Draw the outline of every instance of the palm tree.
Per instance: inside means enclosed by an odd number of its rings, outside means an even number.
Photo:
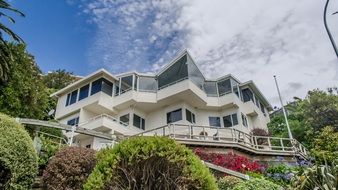
[[[325,28],[329,37],[330,40],[334,50],[337,57],[338,59],[338,50],[335,42],[329,29],[328,26],[326,17],[327,13],[327,9],[329,2],[329,0],[327,0],[324,8],[324,16],[323,16]],[[338,12],[336,12],[332,14],[337,14]]]
[[[8,62],[12,59],[10,50],[5,39],[4,38],[4,34],[6,34],[13,40],[19,43],[24,43],[24,41],[16,34],[10,29],[0,22],[0,84],[6,82],[8,79],[9,68],[10,62]],[[4,0],[0,0],[0,18],[2,17],[8,19],[10,22],[15,23],[15,21],[11,16],[7,15],[4,11],[8,11],[13,12],[19,15],[24,17],[25,15],[21,12],[18,10],[14,8],[8,3]]]

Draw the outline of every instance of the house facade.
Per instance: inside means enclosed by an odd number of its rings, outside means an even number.
[[[131,136],[164,126],[176,126],[176,128],[167,130],[189,130],[190,135],[206,135],[220,138],[227,136],[227,132],[221,133],[219,129],[234,129],[249,134],[252,129],[257,128],[267,129],[267,124],[270,120],[268,112],[273,109],[268,101],[252,81],[241,82],[230,74],[214,80],[206,79],[187,51],[184,51],[159,72],[155,74],[146,74],[135,72],[130,72],[117,75],[113,75],[104,69],[99,70],[52,94],[58,100],[55,117],[59,122],[118,136]],[[86,136],[81,134],[75,134],[73,140],[78,146],[98,149],[114,143],[97,137]],[[70,131],[65,134],[70,137]],[[162,128],[164,134],[166,129]]]

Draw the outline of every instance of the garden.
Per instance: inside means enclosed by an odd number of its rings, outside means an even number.
[[[112,189],[116,190],[129,189],[189,189],[252,190],[309,189],[335,190],[337,185],[338,166],[332,162],[324,164],[301,160],[294,164],[287,165],[278,163],[284,163],[282,157],[277,158],[277,164],[261,163],[230,152],[226,154],[210,153],[201,148],[191,149],[177,143],[171,139],[163,137],[136,137],[127,139],[112,147],[96,151],[87,148],[73,147],[52,143],[53,139],[45,138],[41,150],[43,154],[38,155],[34,148],[32,139],[26,129],[12,118],[0,113],[0,145],[0,180],[0,189],[31,189],[37,176],[41,177],[40,189],[89,189]],[[211,170],[204,165],[203,160],[250,176],[249,180],[242,179],[223,173]]]

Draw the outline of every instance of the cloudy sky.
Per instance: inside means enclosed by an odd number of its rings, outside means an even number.
[[[22,5],[23,1],[15,0],[15,5],[33,16],[21,20],[15,26],[17,30],[28,42],[28,48],[36,57],[38,63],[43,71],[64,68],[80,75],[86,75],[102,67],[114,73],[135,70],[143,72],[156,72],[182,50],[188,49],[204,74],[209,78],[215,78],[230,73],[242,81],[253,80],[273,105],[278,105],[276,91],[272,75],[277,75],[283,95],[285,100],[291,100],[293,96],[304,97],[309,89],[338,86],[338,61],[334,53],[325,31],[322,19],[324,0],[215,0],[211,1],[201,0],[82,0],[68,0],[62,3],[50,0],[44,1],[36,0],[34,5]],[[328,19],[335,39],[338,43],[338,15],[330,15],[338,9],[338,1],[331,1]],[[42,5],[37,5],[36,1],[41,1]],[[37,25],[38,29],[31,26]]]

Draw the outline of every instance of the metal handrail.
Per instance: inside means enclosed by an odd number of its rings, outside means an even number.
[[[110,115],[106,114],[101,114],[96,116],[95,116],[85,121],[78,124],[77,126],[81,127],[82,126],[87,124],[98,119],[100,119],[104,117],[108,118],[113,121],[122,124],[120,125],[128,126],[130,125],[126,123],[118,120],[118,119]]]
[[[181,82],[188,79],[188,77],[184,77],[184,78],[178,80],[165,85],[161,87],[158,87],[158,90],[160,90],[173,85],[177,83]]]

